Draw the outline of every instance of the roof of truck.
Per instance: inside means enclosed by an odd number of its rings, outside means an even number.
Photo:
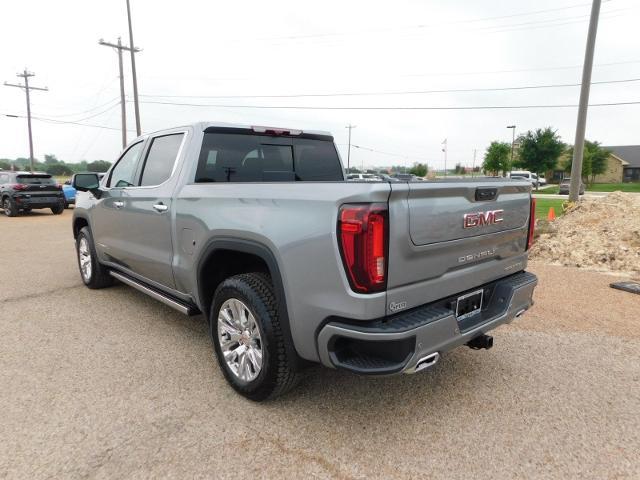
[[[238,124],[222,122],[202,121],[160,130],[143,134],[141,137],[162,132],[166,130],[173,130],[177,128],[190,127],[202,131],[210,127],[232,128],[245,129],[251,130],[254,127],[264,127],[272,129],[285,130],[299,130],[307,134],[320,135],[334,137],[329,131],[311,130],[290,127],[286,127],[258,125]]]

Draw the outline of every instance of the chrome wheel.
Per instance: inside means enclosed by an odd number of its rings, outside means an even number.
[[[81,273],[85,281],[88,282],[91,280],[92,270],[91,254],[88,242],[86,237],[82,236],[79,241],[78,250],[78,255],[80,266]]]
[[[4,200],[3,205],[4,212],[6,216],[10,216],[12,212],[11,211],[11,205],[9,200],[8,198]]]
[[[219,311],[217,325],[218,341],[226,364],[234,375],[244,382],[250,382],[258,376],[262,368],[263,356],[262,341],[259,328],[253,314],[243,302],[235,298],[230,298],[223,303]]]

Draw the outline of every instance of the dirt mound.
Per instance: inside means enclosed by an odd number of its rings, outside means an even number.
[[[554,222],[539,221],[537,230],[541,233],[530,253],[530,258],[567,266],[582,267],[602,271],[626,272],[635,275],[640,275],[640,196],[617,192],[613,192],[605,197],[582,200]]]

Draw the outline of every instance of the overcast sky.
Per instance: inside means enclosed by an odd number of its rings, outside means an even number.
[[[517,132],[553,125],[568,144],[574,141],[576,108],[492,110],[325,110],[236,108],[242,106],[385,107],[463,107],[468,106],[578,104],[579,87],[415,94],[321,97],[210,98],[228,96],[388,92],[493,88],[579,83],[590,10],[590,0],[453,0],[337,1],[309,2],[276,0],[231,2],[186,0],[178,2],[131,0],[135,43],[144,50],[136,56],[143,132],[204,120],[332,131],[346,163],[347,124],[354,124],[352,143],[375,151],[352,149],[351,161],[357,165],[410,164],[418,160],[440,168],[443,164],[442,140],[448,138],[450,167],[459,162],[470,166],[477,148],[479,163],[490,140],[512,140],[507,125],[517,124]],[[121,148],[117,54],[111,49],[97,44],[100,38],[114,42],[119,35],[128,44],[125,0],[25,1],[4,4],[1,38],[0,81],[18,82],[15,74],[25,67],[36,73],[32,85],[49,87],[49,92],[32,92],[32,115],[45,119],[108,126],[115,130],[37,120],[33,122],[35,157],[51,152],[67,162],[98,159],[115,160]],[[604,0],[595,53],[594,82],[640,78],[640,3],[636,0]],[[590,108],[586,137],[609,145],[640,144],[640,104]],[[5,116],[26,114],[24,91],[0,85],[0,158],[28,157],[26,119]],[[640,101],[640,82],[593,85],[590,103]],[[124,57],[127,96],[132,99],[129,57]],[[129,128],[134,128],[133,104],[127,103]],[[208,106],[168,105],[148,102],[203,104]]]

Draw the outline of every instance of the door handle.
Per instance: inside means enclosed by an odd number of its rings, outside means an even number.
[[[122,201],[114,201],[113,204],[116,209],[119,209],[123,207],[124,206],[124,202]]]
[[[157,212],[162,213],[168,210],[169,207],[168,206],[163,204],[164,203],[157,203],[159,204],[154,204],[153,207]]]

